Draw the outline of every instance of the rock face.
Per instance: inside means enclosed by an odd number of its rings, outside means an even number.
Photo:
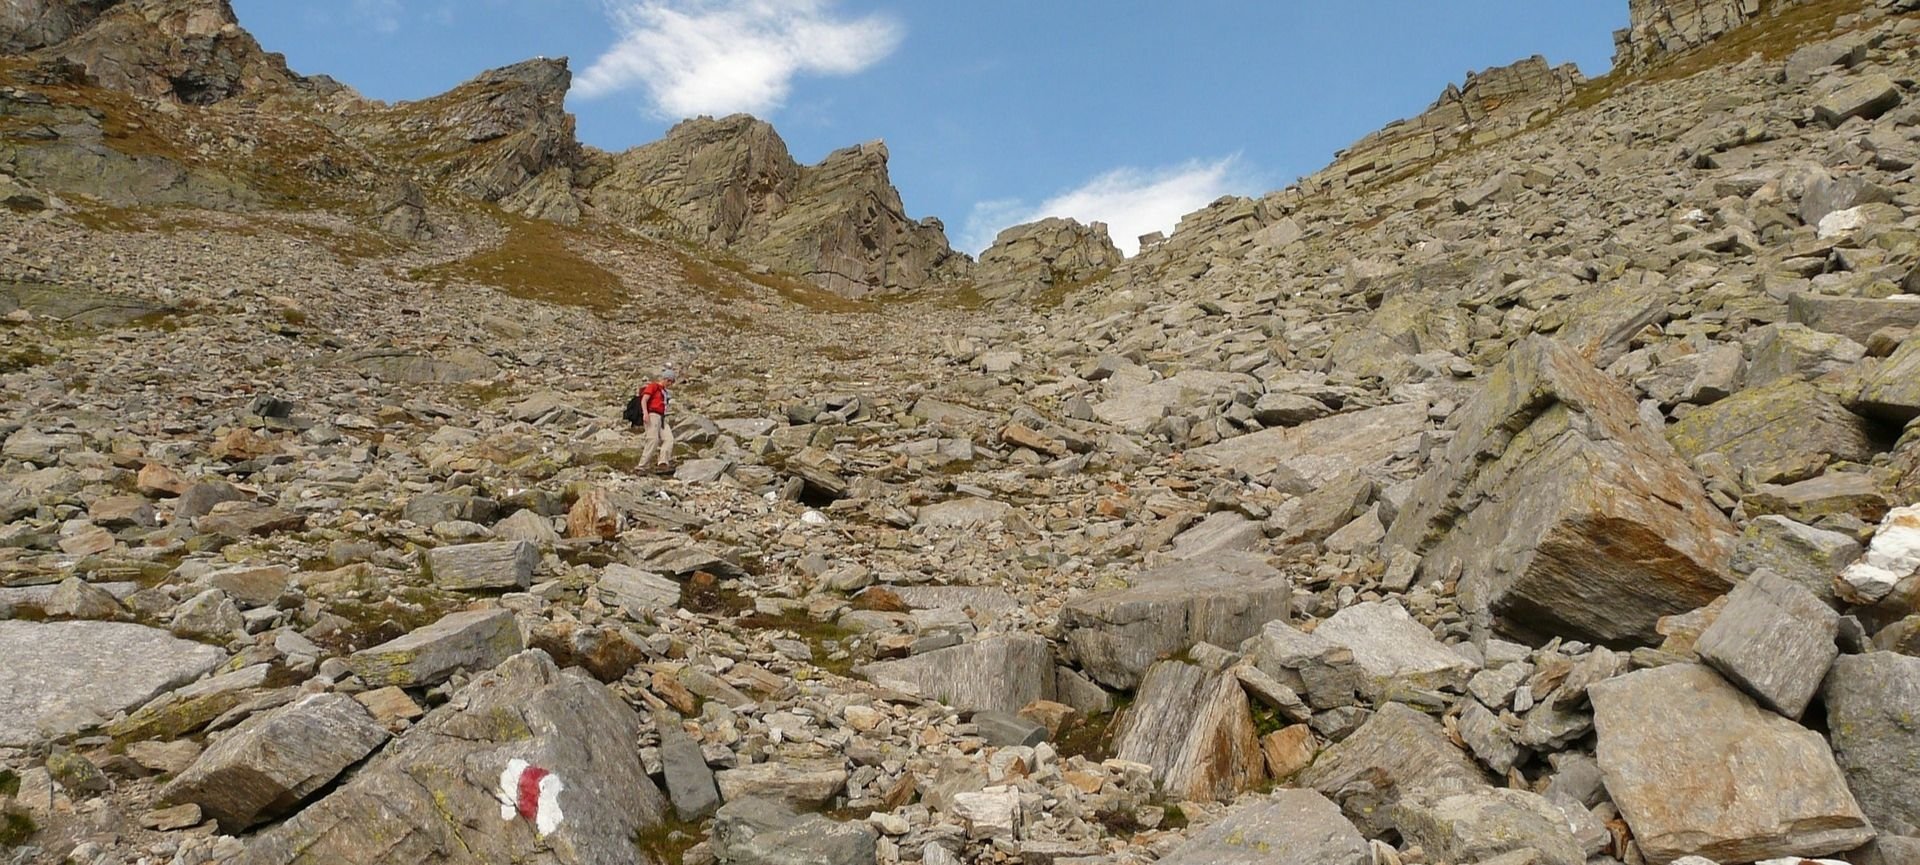
[[[704,117],[681,122],[661,140],[606,159],[588,193],[594,208],[633,224],[668,218],[682,235],[806,277],[830,291],[849,296],[919,289],[958,275],[968,267],[965,258],[951,251],[939,220],[910,220],[887,174],[888,150],[879,141],[836,151],[816,166],[797,165],[772,126],[744,114],[718,119]]]
[[[1916,727],[1914,709],[1920,705],[1920,659],[1884,651],[1838,658],[1824,686],[1823,696],[1836,757],[1862,810],[1882,834],[1920,837],[1920,778],[1911,769],[1920,763],[1920,727]]]
[[[239,861],[251,865],[304,862],[419,863],[443,861],[448,850],[462,850],[475,861],[517,861],[553,865],[632,861],[634,836],[660,822],[667,803],[643,770],[634,743],[637,715],[603,686],[583,676],[562,672],[541,652],[527,652],[480,676],[427,716],[335,792],[254,838]],[[529,766],[544,771],[537,798],[517,795]],[[501,791],[505,780],[515,781],[512,794]],[[530,815],[522,803],[531,798],[537,802]],[[503,815],[502,796],[514,800]]]
[[[1663,864],[1691,854],[1719,861],[1756,861],[1784,856],[1816,856],[1854,849],[1875,836],[1821,736],[1760,707],[1708,667],[1682,664],[1637,672],[1589,687],[1598,739],[1597,755],[1610,793],[1650,862]]]
[[[1572,63],[1552,68],[1543,56],[1536,55],[1510,65],[1469,74],[1463,85],[1449,85],[1437,101],[1419,116],[1389,124],[1338,154],[1332,165],[1307,179],[1306,186],[1340,189],[1377,183],[1485,136],[1498,135],[1522,127],[1541,112],[1551,110],[1568,101],[1585,78]]]
[[[1062,289],[1087,282],[1120,263],[1123,257],[1112,242],[1105,224],[1097,222],[1085,225],[1071,219],[1053,217],[1004,229],[988,249],[981,253],[974,274],[975,286],[982,296],[993,299],[1029,296],[1052,289]]]
[[[1370,865],[1375,861],[1366,841],[1341,814],[1338,807],[1317,792],[1302,790],[1277,790],[1267,799],[1242,805],[1229,812],[1227,816],[1159,860],[1162,865]]]
[[[1629,26],[1613,34],[1616,48],[1613,67],[1624,70],[1648,65],[1662,59],[1709,43],[1718,37],[1762,15],[1765,10],[1776,11],[1799,1],[1786,0],[1769,4],[1756,0],[1629,0]]]
[[[1061,612],[1061,623],[1069,649],[1080,666],[1091,678],[1115,689],[1132,689],[1151,664],[1203,642],[1232,647],[1257,634],[1264,623],[1288,617],[1291,600],[1290,582],[1259,558],[1245,553],[1224,553],[1173,563],[1140,575],[1130,588],[1090,594],[1073,599]]]
[[[23,53],[62,42],[95,19],[106,9],[123,0],[17,0],[0,9],[0,53]]]
[[[580,213],[569,192],[556,200],[532,195],[542,181],[554,176],[570,189],[573,171],[582,159],[573,117],[564,110],[564,99],[572,79],[566,58],[544,58],[490,70],[444,94],[416,102],[401,103],[353,117],[345,127],[349,137],[421,167],[425,179],[437,187],[449,187],[472,199],[499,203],[530,216],[572,223]]]
[[[104,722],[120,711],[133,709],[159,693],[186,684],[214,668],[227,656],[218,648],[176,638],[164,631],[135,624],[104,622],[52,622],[0,621],[0,656],[6,659],[0,678],[0,746],[26,746],[47,738],[67,735]]]
[[[1558,633],[1611,644],[1654,643],[1657,619],[1701,606],[1732,588],[1726,572],[1733,546],[1734,530],[1666,442],[1643,423],[1631,398],[1617,384],[1567,347],[1536,338],[1519,346],[1457,418],[1458,434],[1436,457],[1393,523],[1386,543],[1425,555],[1422,567],[1427,579],[1459,578],[1463,602],[1488,612],[1501,631],[1530,639]]]
[[[266,53],[248,31],[240,28],[228,0],[129,0],[125,2],[62,2],[58,0],[30,0],[23,4],[11,4],[0,20],[0,40],[30,47],[37,41],[46,52],[79,66],[100,86],[153,98],[165,98],[192,105],[207,105],[238,96],[289,87],[298,81],[279,55]],[[15,32],[16,16],[24,27]]]
[[[1121,719],[1115,736],[1115,753],[1119,758],[1153,767],[1155,781],[1166,796],[1180,799],[1225,801],[1250,788],[1265,776],[1264,757],[1250,714],[1247,694],[1231,671],[1212,671],[1180,661],[1163,661],[1149,669],[1140,686],[1137,700]]]
[[[163,805],[194,804],[229,832],[239,832],[263,821],[284,815],[390,738],[361,704],[343,693],[312,696],[255,718],[220,739],[160,792]]]

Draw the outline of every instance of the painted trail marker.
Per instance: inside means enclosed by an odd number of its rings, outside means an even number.
[[[525,760],[511,759],[501,775],[500,790],[496,796],[501,804],[501,819],[510,821],[518,817],[533,823],[539,837],[543,838],[557,830],[565,819],[559,803],[559,795],[565,787],[561,779],[544,768],[529,765]]]

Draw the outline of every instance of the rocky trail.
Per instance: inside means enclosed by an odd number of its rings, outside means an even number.
[[[1613,74],[1590,82],[1539,57],[1476,75],[1284,191],[1218,201],[1123,260],[1100,227],[1056,219],[1010,230],[976,262],[949,249],[938,220],[907,218],[876,142],[798,166],[769,125],[744,117],[687,121],[661,141],[616,155],[579,146],[563,107],[565,61],[528,61],[418,103],[376,104],[262,51],[220,0],[25,0],[0,10],[0,863],[878,863],[1460,865],[1920,864],[1920,89],[1920,14],[1905,0],[1633,0]],[[675,471],[651,475],[619,410],[637,383],[674,364]]]

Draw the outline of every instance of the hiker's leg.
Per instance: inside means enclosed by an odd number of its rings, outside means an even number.
[[[673,432],[670,424],[665,420],[664,416],[656,416],[659,421],[661,445],[661,450],[659,456],[659,465],[665,467],[672,463],[675,444]]]
[[[643,434],[644,447],[639,466],[644,468],[652,463],[659,441],[660,430],[662,426],[662,415],[649,412],[645,416]]]

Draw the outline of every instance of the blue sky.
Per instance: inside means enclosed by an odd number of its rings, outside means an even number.
[[[1626,25],[1627,0],[960,0],[301,0],[233,0],[241,22],[300,72],[330,74],[370,97],[395,101],[433,96],[484,70],[539,55],[571,57],[576,78],[569,102],[585,143],[615,151],[657,139],[681,116],[748,111],[774,123],[798,160],[811,163],[837,148],[879,138],[890,146],[892,174],[911,216],[940,216],[955,247],[977,253],[1005,226],[1047,215],[1106,220],[1124,250],[1140,232],[1163,228],[1222,194],[1258,195],[1326,165],[1336,150],[1394,119],[1418,113],[1467,72],[1541,53],[1554,63],[1574,61],[1591,77],[1607,71],[1612,31]]]

